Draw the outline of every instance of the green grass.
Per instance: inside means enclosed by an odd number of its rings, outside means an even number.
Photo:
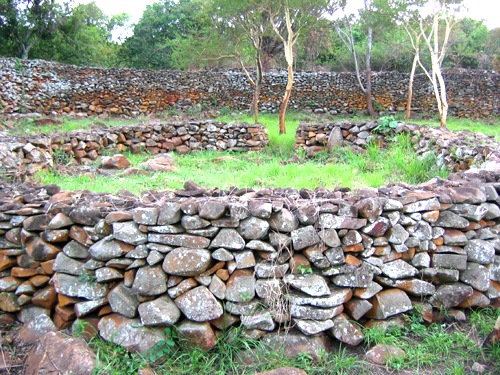
[[[268,130],[270,142],[263,152],[249,153],[203,151],[181,155],[174,154],[179,171],[166,173],[156,172],[147,176],[131,177],[83,175],[71,176],[50,172],[43,172],[38,176],[44,184],[56,183],[64,189],[77,190],[84,188],[95,191],[110,192],[125,188],[135,193],[151,189],[161,190],[182,188],[185,181],[192,179],[202,186],[210,188],[228,189],[233,186],[259,189],[267,186],[315,189],[320,186],[330,189],[340,186],[354,189],[364,187],[378,187],[391,182],[406,182],[412,184],[418,184],[436,176],[446,177],[448,172],[435,168],[435,159],[431,156],[424,160],[417,157],[412,148],[408,137],[398,136],[387,151],[381,151],[374,145],[369,145],[365,154],[355,154],[349,149],[339,149],[334,151],[332,155],[322,154],[313,159],[296,164],[286,164],[294,154],[295,132],[300,120],[307,119],[309,114],[291,113],[287,119],[287,133],[280,136],[277,115],[262,114],[260,120]],[[128,160],[136,167],[147,159],[148,155],[127,155]],[[223,117],[220,121],[251,121],[252,119],[244,115]],[[298,154],[303,156],[303,152],[299,149]],[[222,157],[226,159],[216,160]]]
[[[401,181],[413,184],[421,183],[437,175],[443,177],[447,176],[447,171],[435,168],[435,158],[431,156],[424,159],[418,158],[412,148],[408,137],[398,135],[397,142],[392,143],[387,151],[381,151],[374,145],[369,146],[365,154],[355,154],[349,149],[335,149],[332,155],[322,154],[314,159],[295,164],[284,164],[293,154],[293,138],[288,134],[271,139],[269,147],[265,151],[257,153],[242,153],[203,151],[182,155],[174,154],[178,168],[177,172],[156,172],[146,176],[132,177],[81,175],[77,176],[60,174],[52,172],[43,172],[39,176],[44,184],[56,183],[64,189],[77,190],[84,188],[95,191],[110,192],[125,188],[135,193],[151,189],[161,190],[182,188],[184,181],[191,179],[204,187],[226,189],[232,186],[240,188],[246,187],[259,189],[267,186],[315,189],[320,186],[330,189],[340,186],[352,188],[377,187],[388,183]],[[148,155],[137,155],[125,154],[134,167],[147,160]]]
[[[456,324],[450,325],[434,323],[425,325],[421,316],[416,311],[408,315],[409,323],[403,327],[391,327],[386,330],[380,330],[376,328],[364,329],[368,346],[379,344],[393,345],[405,351],[404,356],[390,360],[388,366],[395,370],[411,370],[429,368],[438,368],[445,369],[444,374],[462,374],[465,368],[470,366],[475,362],[489,365],[494,373],[500,373],[500,344],[488,347],[483,347],[482,342],[493,328],[496,319],[500,312],[489,308],[472,310],[468,326]]]
[[[96,354],[99,365],[94,371],[94,375],[109,374],[136,374],[138,369],[148,367],[160,375],[209,375],[213,374],[228,375],[245,375],[285,367],[295,367],[305,370],[309,375],[372,374],[373,369],[363,356],[365,351],[377,344],[387,344],[396,346],[405,351],[405,356],[390,360],[386,366],[388,371],[409,370],[419,374],[463,374],[470,373],[470,368],[475,361],[488,366],[491,374],[500,372],[500,345],[482,347],[482,341],[493,327],[496,318],[500,312],[487,308],[473,310],[468,324],[424,324],[420,314],[413,312],[406,316],[409,322],[406,326],[389,328],[385,330],[371,329],[363,329],[366,336],[364,344],[358,348],[335,346],[328,352],[320,353],[320,359],[315,361],[306,353],[290,359],[278,348],[269,347],[262,342],[246,337],[241,327],[221,331],[215,347],[207,351],[190,347],[184,341],[177,338],[175,348],[169,349],[162,359],[153,363],[147,360],[148,356],[128,352],[120,346],[105,341],[98,336],[91,339],[89,344]],[[83,330],[77,326],[74,332],[77,337]]]
[[[311,356],[303,354],[291,359],[278,349],[270,347],[262,342],[246,337],[241,328],[232,328],[221,332],[221,336],[217,340],[215,347],[207,351],[198,348],[188,347],[186,342],[178,339],[176,349],[156,363],[149,362],[146,358],[136,353],[129,353],[120,346],[105,341],[98,336],[91,339],[89,344],[96,354],[99,364],[94,371],[94,375],[108,374],[112,375],[125,374],[136,374],[138,369],[148,367],[154,370],[157,375],[188,375],[192,374],[201,375],[245,375],[263,371],[267,371],[282,367],[295,367],[303,369],[310,375],[344,375],[361,372],[363,362],[343,348],[335,352],[323,353],[319,361],[313,361]]]
[[[112,118],[108,119],[88,118],[80,119],[62,118],[63,124],[59,125],[60,124],[41,126],[36,125],[34,121],[26,119],[8,132],[13,135],[37,135],[42,133],[47,134],[64,133],[76,130],[86,130],[91,128],[91,124],[95,122],[101,122],[110,127],[115,126],[130,125],[139,123],[141,119],[121,119],[117,118],[113,119]]]

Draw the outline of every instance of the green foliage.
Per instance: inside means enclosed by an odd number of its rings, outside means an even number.
[[[81,4],[73,8],[69,8],[59,16],[57,29],[50,40],[41,42],[33,51],[34,57],[78,65],[86,65],[107,67],[116,65],[116,56],[120,45],[112,40],[112,32],[115,28],[124,26],[128,21],[130,16],[126,14],[120,14],[110,17],[104,14],[94,2],[86,4]]]
[[[314,272],[310,266],[306,266],[303,264],[299,264],[296,268],[301,274],[301,275],[310,274]]]
[[[398,124],[394,116],[388,116],[386,117],[381,117],[379,120],[379,125],[373,130],[383,132],[391,130],[397,128]]]
[[[148,350],[146,354],[146,358],[151,362],[155,362],[162,358],[168,358],[173,352],[176,344],[175,341],[178,337],[175,329],[166,327],[168,328],[164,328],[164,332],[167,337],[167,340],[163,340],[154,345],[152,349]]]
[[[162,0],[162,1],[148,5],[137,25],[135,25],[133,35],[125,40],[119,54],[120,58],[126,66],[138,68],[159,69],[168,69],[174,66],[172,56],[174,49],[185,42],[185,40],[196,36],[206,24],[203,13],[203,2],[199,0],[181,0],[177,2],[170,0]]]
[[[68,165],[72,161],[74,157],[61,149],[54,149],[53,152],[53,160],[55,164],[59,164]]]
[[[46,0],[0,0],[0,38],[1,44],[0,51],[9,56],[16,56],[27,60],[32,47],[42,40],[50,39],[53,31],[55,30],[57,17],[61,10],[59,4],[54,1]]]
[[[83,283],[90,284],[92,284],[96,282],[96,277],[93,273],[88,270],[83,270],[81,274],[78,276],[78,280]]]

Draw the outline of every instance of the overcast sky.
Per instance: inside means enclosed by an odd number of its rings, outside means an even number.
[[[469,10],[461,13],[461,15],[479,20],[484,19],[486,26],[490,29],[500,27],[500,0],[465,0],[464,3]],[[155,0],[95,0],[96,5],[106,14],[111,15],[122,13],[129,13],[132,17],[132,22],[136,23],[140,18],[147,5],[156,2]],[[364,0],[348,0],[348,10],[353,13],[357,8],[362,6]],[[91,2],[90,0],[75,0],[75,4],[85,4]]]

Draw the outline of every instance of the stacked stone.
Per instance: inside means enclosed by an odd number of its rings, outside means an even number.
[[[435,180],[416,188],[402,185],[354,194],[344,191],[279,189],[243,190],[236,195],[216,197],[215,190],[185,190],[164,195],[148,193],[140,204],[128,196],[97,195],[80,192],[59,192],[54,186],[12,196],[9,191],[2,192],[0,211],[1,244],[0,257],[0,308],[7,312],[19,312],[34,306],[44,307],[57,328],[66,328],[76,319],[93,320],[102,336],[132,350],[145,351],[166,337],[159,327],[175,325],[180,336],[205,349],[213,348],[219,330],[242,324],[249,336],[273,341],[281,328],[294,328],[294,340],[326,344],[325,337],[329,336],[354,346],[364,340],[361,330],[352,320],[372,325],[417,307],[427,321],[432,321],[444,308],[459,319],[464,314],[455,308],[495,305],[500,301],[500,219],[499,174],[458,175],[451,181]]]
[[[14,176],[20,173],[25,174],[29,174],[53,166],[51,143],[50,139],[46,137],[37,137],[29,140],[23,137],[15,138],[0,137],[0,170],[7,176]]]
[[[253,89],[243,72],[221,72],[213,71],[187,72],[92,68],[67,65],[44,61],[23,61],[21,65],[11,58],[1,58],[0,63],[0,101],[2,112],[8,114],[37,112],[44,115],[73,114],[96,116],[104,113],[134,116],[159,112],[174,106],[180,109],[192,107],[215,109],[225,107],[242,110],[248,109],[252,100]],[[354,73],[320,72],[296,72],[295,77],[294,92],[288,105],[296,109],[313,111],[317,113],[347,114],[366,109],[366,100],[360,90]],[[498,73],[457,69],[444,71],[448,91],[450,115],[461,117],[473,117],[486,118],[500,115],[500,100],[499,95],[500,77]],[[405,111],[408,74],[396,72],[381,72],[372,74],[373,98],[387,111]],[[287,71],[265,73],[260,102],[261,110],[277,113],[287,82]],[[432,87],[425,74],[416,74],[413,88],[413,111],[424,114],[437,112]]]
[[[104,152],[129,150],[133,153],[147,152],[155,154],[173,151],[180,153],[202,150],[249,152],[262,150],[269,142],[266,129],[263,125],[238,122],[201,121],[195,121],[150,125],[141,124],[94,130],[79,130],[57,135],[32,137],[0,138],[0,165],[12,174],[14,170],[24,167],[37,171],[52,166],[54,162],[53,150],[64,154],[69,158],[74,158],[78,163],[87,164],[101,156]]]
[[[261,124],[253,124],[238,122],[222,122],[206,120],[184,122],[175,122],[167,124],[141,124],[130,126],[124,126],[95,130],[84,131],[80,130],[58,135],[52,137],[52,148],[63,150],[68,156],[73,156],[80,162],[84,163],[95,159],[102,153],[104,149],[122,151],[128,149],[134,153],[140,153],[146,151],[153,154],[175,151],[179,153],[186,153],[191,151],[204,150],[222,151],[227,150],[243,152],[262,150],[269,143],[266,128]]]
[[[500,146],[493,136],[487,136],[481,133],[475,133],[468,131],[451,131],[439,128],[405,123],[398,123],[397,128],[377,129],[379,122],[371,121],[341,121],[337,122],[308,124],[303,121],[297,129],[295,139],[295,149],[305,149],[307,157],[312,157],[328,149],[349,146],[354,152],[362,153],[368,143],[373,143],[382,148],[388,147],[388,142],[394,139],[396,134],[408,134],[417,153],[424,156],[431,152],[436,154],[438,158],[437,162],[439,166],[446,165],[448,169],[455,172],[470,169],[473,165],[477,166],[490,159],[498,158]]]

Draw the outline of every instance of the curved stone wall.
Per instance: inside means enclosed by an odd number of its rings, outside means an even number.
[[[217,108],[248,109],[253,91],[243,73],[230,71],[224,72],[209,71],[193,72],[138,70],[128,69],[107,69],[72,66],[43,61],[25,61],[20,63],[13,59],[0,58],[0,111],[6,114],[39,112],[46,115],[68,113],[94,115],[105,113],[136,116],[165,110],[175,106],[181,108],[197,104],[207,108]],[[290,102],[290,108],[335,114],[349,114],[366,108],[364,98],[357,86],[356,76],[352,73],[314,72],[298,72],[295,77],[294,89]],[[500,115],[500,74],[482,71],[449,70],[445,72],[451,115],[459,117],[473,117],[486,118]],[[380,72],[373,75],[374,98],[386,111],[403,111],[406,101],[408,74],[393,72]],[[265,75],[261,99],[261,109],[265,111],[277,111],[286,85],[286,72],[273,72]],[[424,74],[418,74],[415,79],[413,108],[416,113],[436,113],[435,99],[430,84]]]

